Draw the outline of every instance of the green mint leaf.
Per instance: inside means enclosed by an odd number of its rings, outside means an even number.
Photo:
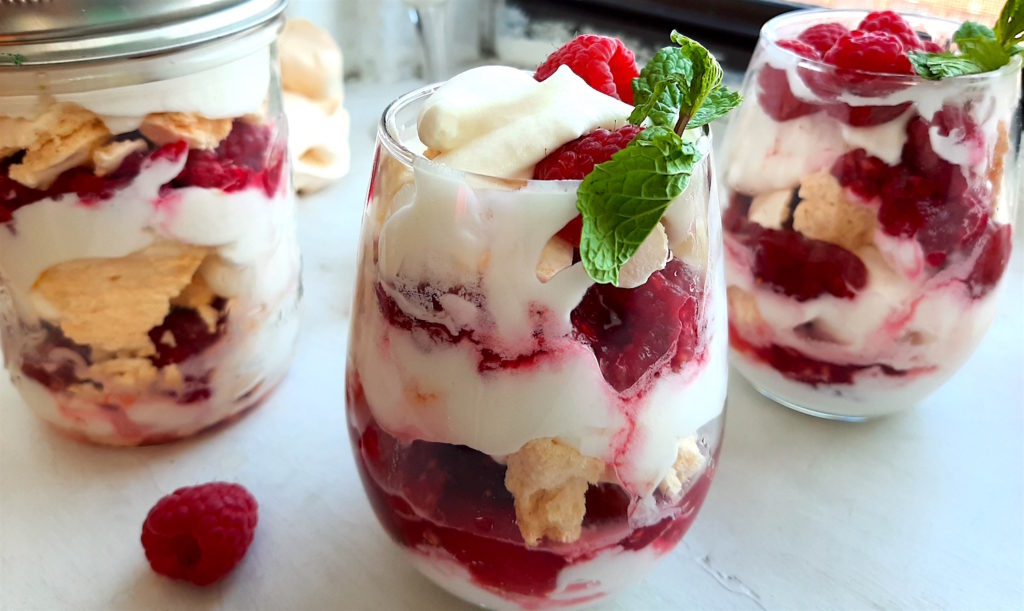
[[[990,27],[974,22],[968,21],[963,23],[959,29],[953,34],[953,41],[959,44],[961,40],[966,40],[974,38],[986,38],[997,39],[996,35]]]
[[[985,72],[984,68],[969,58],[957,56],[949,52],[934,54],[916,51],[910,51],[908,56],[917,73],[926,79],[935,80]]]
[[[688,127],[693,128],[705,125],[726,115],[743,101],[739,93],[724,86],[720,86],[710,92],[704,102],[689,122]]]
[[[1024,37],[1024,0],[1007,0],[997,20],[993,29],[996,39],[1005,47],[1012,46],[1022,41],[1022,37]]]
[[[630,118],[630,122],[638,125],[648,118],[654,126],[671,127],[680,134],[696,115],[702,118],[696,125],[703,125],[708,121],[707,117],[717,118],[727,113],[733,100],[739,101],[739,96],[726,89],[715,95],[714,108],[701,112],[702,106],[710,96],[721,88],[723,70],[713,56],[699,43],[674,31],[671,39],[680,46],[661,49],[644,68],[633,83],[635,109]]]
[[[957,42],[961,55],[981,67],[983,71],[995,70],[1007,64],[1010,60],[1010,56],[1005,48],[997,39],[983,36],[962,39]]]
[[[666,47],[657,52],[653,58],[646,64],[638,77],[633,80],[634,101],[637,111],[645,107],[644,115],[635,120],[631,115],[630,122],[638,125],[649,116],[653,125],[671,127],[675,124],[681,102],[681,95],[677,86],[669,87],[666,81],[673,75],[684,75],[687,83],[692,77],[693,71],[692,62],[684,55],[680,47]]]
[[[598,283],[617,283],[620,270],[658,223],[671,201],[685,190],[694,167],[703,158],[695,144],[686,142],[669,127],[653,126],[644,130],[626,147],[614,155],[611,160],[596,166],[579,186],[577,206],[583,219],[580,249],[580,256],[587,273]]]

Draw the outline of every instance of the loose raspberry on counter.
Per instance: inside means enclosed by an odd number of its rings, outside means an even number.
[[[536,164],[532,179],[543,180],[582,180],[593,170],[594,166],[609,160],[614,154],[628,145],[643,128],[635,125],[626,125],[614,131],[599,129],[562,145]]]
[[[758,77],[759,88],[758,97],[759,103],[767,114],[777,121],[786,121],[816,112],[820,107],[801,100],[794,95],[789,85],[786,71],[769,66],[765,66],[761,71]],[[780,40],[777,45],[807,59],[820,60],[822,56],[817,49],[805,42],[794,39]]]
[[[857,29],[866,32],[884,32],[896,36],[902,43],[905,50],[918,50],[923,48],[923,43],[911,26],[896,12],[889,10],[887,11],[878,11],[870,13],[862,20]]]
[[[143,525],[141,539],[148,560],[154,571],[165,576],[203,586],[211,584],[226,576],[242,559],[252,541],[258,518],[258,504],[247,490],[238,484],[215,482],[201,485],[181,488],[159,500],[149,513]]]
[[[797,39],[812,47],[822,56],[830,50],[838,40],[851,33],[844,25],[837,23],[822,23],[810,27],[800,34]]]
[[[536,69],[535,76],[536,81],[543,81],[549,77],[562,65],[566,65],[576,74],[596,90],[621,100],[629,104],[633,104],[632,80],[640,74],[636,64],[634,54],[618,39],[594,35],[581,35],[570,41],[554,52]]]

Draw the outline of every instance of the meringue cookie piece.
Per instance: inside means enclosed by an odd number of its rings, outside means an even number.
[[[340,49],[329,33],[311,22],[303,19],[294,19],[288,21],[278,41],[282,83],[283,89],[311,99],[318,100],[340,97],[342,93],[342,57]]]
[[[344,176],[349,169],[350,153],[348,144],[349,116],[342,104],[342,56],[338,46],[327,32],[307,20],[290,20],[279,40],[283,93],[283,108],[289,124],[289,148],[293,168],[294,188],[301,193],[309,193],[323,188]]]
[[[314,101],[297,94],[285,92],[283,96],[283,107],[289,123],[289,148],[291,152],[294,177],[294,188],[301,193],[310,193],[321,189],[344,176],[349,171],[350,155],[348,144],[350,116],[339,102],[335,104]]]

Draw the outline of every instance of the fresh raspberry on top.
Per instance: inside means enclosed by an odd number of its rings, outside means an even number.
[[[633,105],[632,80],[640,74],[636,64],[634,54],[618,39],[594,35],[582,35],[570,41],[554,52],[537,68],[534,76],[537,81],[542,81],[548,78],[562,65],[566,65],[594,89]]]
[[[869,14],[862,20],[857,29],[866,32],[884,32],[896,36],[903,44],[905,50],[914,50],[923,48],[922,42],[911,26],[896,12],[890,10],[873,12]]]
[[[765,66],[758,75],[759,90],[758,95],[758,100],[764,111],[771,117],[777,121],[785,121],[816,112],[819,108],[815,105],[802,101],[794,95],[789,85],[786,72],[770,66]],[[780,47],[789,50],[806,59],[818,60],[822,57],[817,49],[805,42],[794,39],[784,39],[775,44]]]
[[[550,180],[583,179],[593,170],[594,166],[609,160],[613,154],[626,147],[643,128],[635,125],[626,125],[615,131],[599,129],[560,146],[539,162],[534,168],[533,179]]]
[[[822,56],[831,49],[839,39],[849,34],[850,31],[843,25],[838,23],[822,23],[810,27],[803,32],[798,36],[798,40],[812,47]]]
[[[912,74],[913,69],[905,53],[905,48],[900,38],[892,34],[880,31],[870,32],[856,30],[840,39],[824,57],[826,62],[841,68],[870,72],[892,74]]]
[[[246,489],[236,484],[215,482],[196,486],[181,488],[159,500],[149,513],[143,525],[141,539],[147,558],[155,572],[176,579],[185,580],[198,585],[209,585],[226,576],[242,559],[252,541],[258,518],[257,502]]]

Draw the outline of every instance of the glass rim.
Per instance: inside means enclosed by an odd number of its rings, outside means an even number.
[[[780,26],[815,16],[834,15],[839,22],[844,17],[864,17],[872,11],[861,9],[844,9],[810,8],[791,11],[776,16],[764,23],[759,32],[759,40],[797,59],[797,63],[800,67],[812,69],[817,72],[871,77],[893,83],[917,84],[954,82],[967,84],[982,81],[997,80],[1011,73],[1021,71],[1023,58],[1019,55],[1012,57],[1010,62],[998,69],[986,72],[952,77],[935,81],[927,79],[918,74],[888,73],[838,67],[820,60],[806,58],[777,44],[782,40],[778,31]],[[951,32],[961,25],[951,20],[929,15],[899,11],[901,16],[915,20],[943,24],[951,27]]]
[[[396,127],[396,116],[398,112],[412,104],[427,98],[447,81],[442,81],[429,84],[408,92],[391,101],[381,114],[377,130],[377,141],[395,157],[410,167],[420,164],[457,176],[485,181],[506,183],[513,182],[526,184],[533,183],[576,185],[581,183],[582,179],[546,180],[509,178],[494,176],[455,168],[435,161],[411,150],[402,142],[393,131]],[[711,147],[709,142],[712,136],[709,124],[703,130],[697,142],[708,142],[708,151],[701,163],[710,157]]]

